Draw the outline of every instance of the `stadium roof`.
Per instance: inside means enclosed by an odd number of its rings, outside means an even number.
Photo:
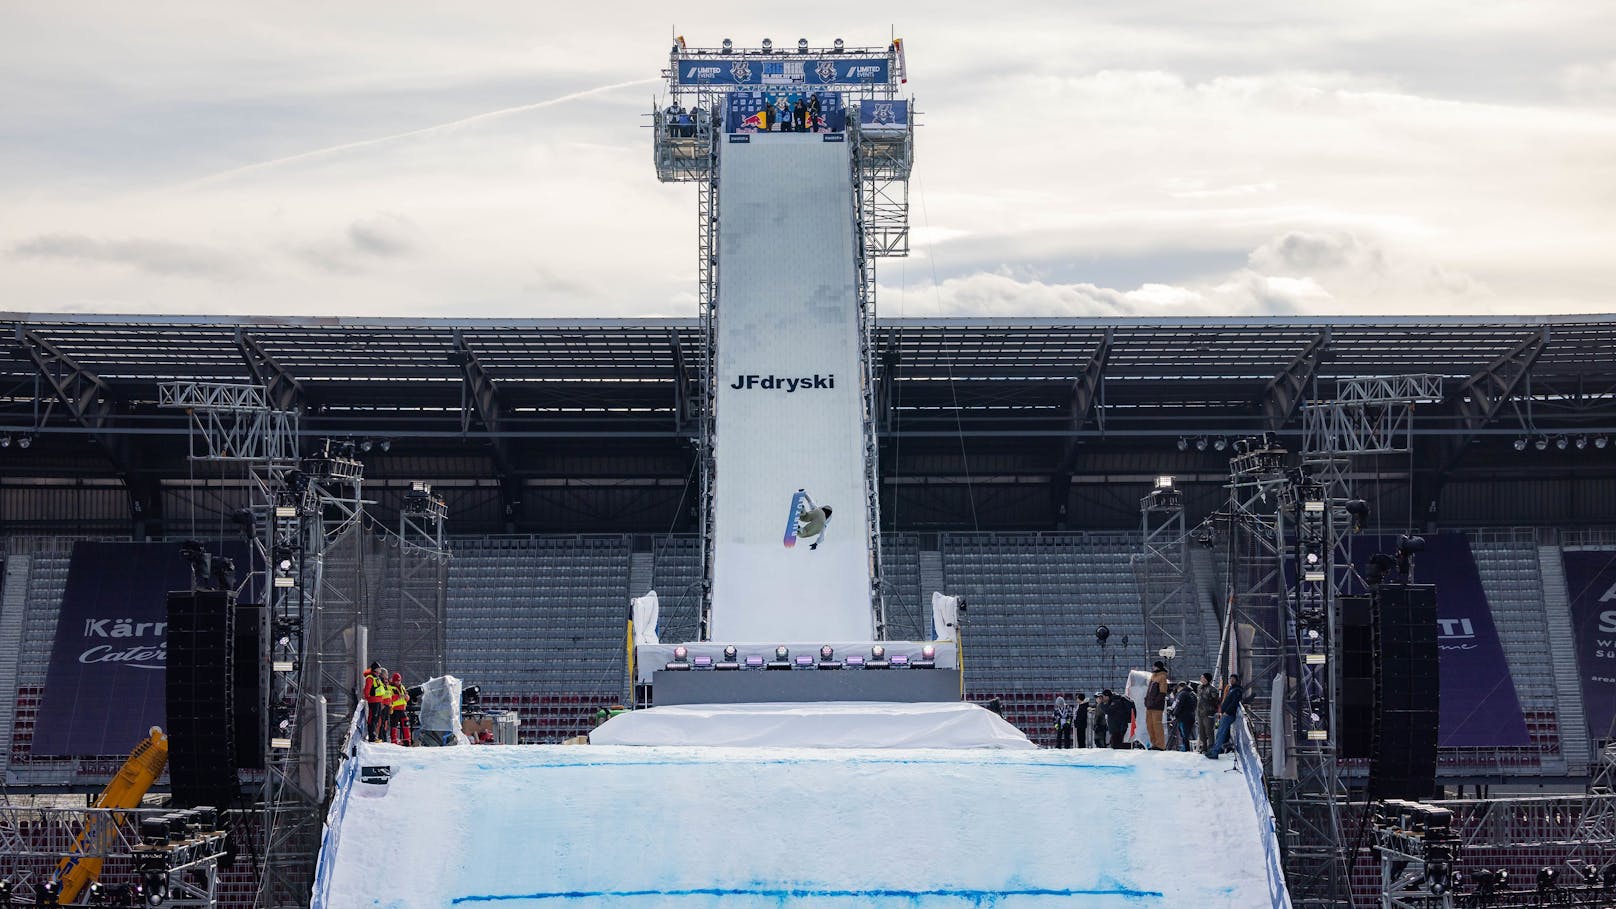
[[[11,453],[11,472],[37,476],[183,472],[185,415],[156,407],[158,384],[174,380],[268,384],[281,404],[303,410],[303,432],[398,440],[430,473],[447,458],[475,456],[465,473],[566,477],[572,469],[552,462],[559,455],[647,457],[644,468],[601,469],[602,476],[687,474],[701,364],[700,323],[692,319],[394,319],[323,317],[88,316],[0,312],[8,356],[0,356],[0,433],[39,439],[28,462]],[[1138,452],[1172,448],[1176,436],[1235,436],[1270,429],[1294,436],[1304,402],[1333,397],[1337,378],[1436,373],[1445,377],[1446,400],[1420,407],[1415,432],[1459,448],[1428,455],[1440,473],[1457,467],[1464,447],[1489,438],[1565,434],[1616,434],[1616,315],[1443,317],[1031,318],[882,319],[875,344],[882,439],[903,446],[908,477],[975,469],[1002,473],[1111,472]],[[102,442],[107,458],[83,457],[83,446],[57,448],[86,434]]]

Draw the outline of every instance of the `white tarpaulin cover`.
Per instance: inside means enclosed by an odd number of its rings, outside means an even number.
[[[926,703],[833,702],[829,703],[689,705],[657,707],[620,714],[590,733],[590,743],[616,745],[823,748],[861,748],[1032,749],[1037,747],[1017,728],[989,710],[966,702]]]
[[[1126,696],[1133,701],[1136,713],[1133,727],[1125,738],[1128,743],[1138,742],[1150,746],[1150,741],[1146,721],[1145,695],[1149,685],[1150,673],[1142,670],[1130,670],[1125,687]]]
[[[430,679],[422,683],[422,693],[420,713],[420,729],[424,731],[460,733],[461,681],[454,676],[446,675]]]
[[[861,640],[875,637],[870,581],[872,560],[868,536],[860,343],[855,281],[855,222],[849,144],[806,134],[768,134],[720,147],[719,256],[723,272],[717,310],[713,597],[710,640],[741,641]],[[785,542],[797,491],[833,512],[822,539]]]
[[[658,644],[659,599],[655,590],[650,590],[643,596],[631,599],[633,611],[635,644]]]
[[[931,598],[934,637],[940,640],[957,640],[958,606],[959,598],[934,591]]]
[[[357,758],[343,763],[322,842],[312,899],[312,909],[781,909],[1048,909],[1077,906],[1106,909],[1267,909],[1285,902],[1270,899],[1265,843],[1273,843],[1271,816],[1253,809],[1262,799],[1228,757],[1213,762],[1197,754],[1107,750],[880,750],[574,747],[547,746],[423,748],[361,743]],[[361,781],[364,767],[389,769],[386,783]]]

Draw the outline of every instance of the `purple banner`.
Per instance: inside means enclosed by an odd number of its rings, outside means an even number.
[[[41,756],[82,757],[126,754],[154,726],[166,726],[165,696],[167,641],[167,592],[191,588],[191,571],[177,543],[108,543],[83,541],[75,543],[30,754]],[[247,571],[245,545],[236,544],[226,548],[241,572]]]
[[[1597,740],[1611,738],[1612,722],[1616,720],[1616,551],[1566,551],[1563,556],[1570,610],[1585,710],[1591,737]]]
[[[1427,534],[1425,551],[1415,557],[1414,582],[1435,584],[1437,593],[1440,699],[1439,747],[1518,747],[1530,744],[1520,704],[1468,539],[1464,534]],[[1395,553],[1396,536],[1357,536],[1352,541],[1354,561],[1361,567],[1376,552]]]

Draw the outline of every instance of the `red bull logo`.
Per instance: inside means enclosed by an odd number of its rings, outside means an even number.
[[[738,126],[738,130],[754,130],[763,131],[767,130],[767,111],[760,110],[753,113],[741,120]]]

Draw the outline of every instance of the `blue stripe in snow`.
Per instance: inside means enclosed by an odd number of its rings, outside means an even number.
[[[1027,767],[1031,768],[1077,770],[1103,774],[1133,774],[1137,768],[1133,765],[1091,765],[1060,762],[1015,761],[969,762],[942,760],[900,759],[854,759],[842,761],[807,759],[773,759],[760,761],[754,760],[721,761],[707,760],[649,761],[597,761],[553,762],[512,766],[508,765],[478,764],[477,769],[495,772],[509,772],[515,770],[540,770],[570,768],[582,768],[722,766],[749,767],[765,765],[930,765],[991,768],[1002,767]]]
[[[592,891],[583,890],[511,894],[468,895],[454,898],[453,904],[484,902],[560,900],[603,898],[671,897],[748,897],[772,899],[852,898],[913,900],[928,897],[963,899],[982,905],[1006,897],[1035,897],[1068,898],[1079,896],[1111,896],[1129,900],[1162,898],[1162,892],[1126,889],[1074,889],[1028,888],[994,890],[978,889],[893,889],[881,888],[859,889],[779,888],[690,888],[686,889],[604,890]]]

